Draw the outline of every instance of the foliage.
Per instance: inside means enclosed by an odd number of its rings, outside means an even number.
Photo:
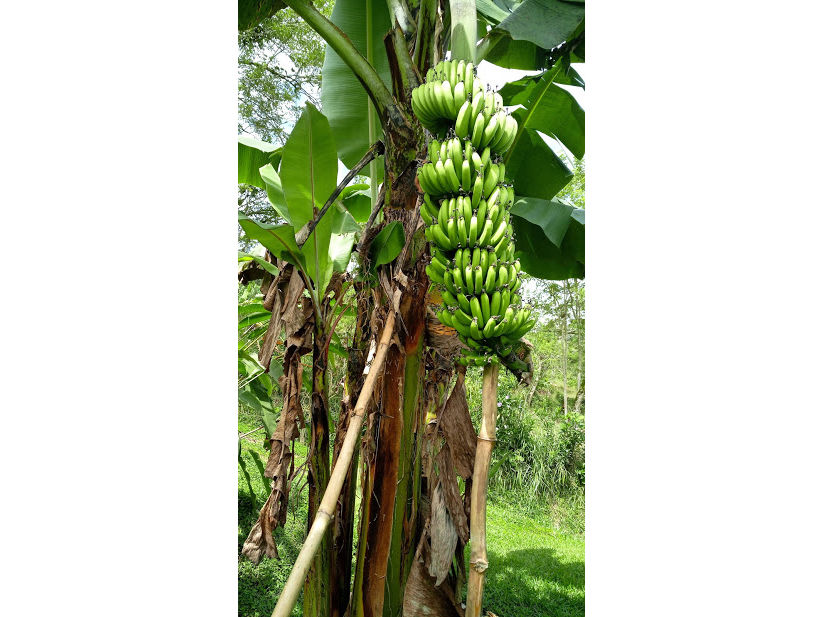
[[[371,145],[368,121],[369,97],[349,67],[331,47],[327,46],[322,72],[323,76],[321,97],[324,111],[328,118],[337,144],[339,158],[349,168],[353,167]],[[391,81],[387,56],[384,50],[383,37],[391,26],[385,3],[381,0],[373,0],[365,3],[361,0],[336,0],[331,16],[331,21],[344,32],[360,53],[370,61],[385,84],[389,85]],[[382,138],[382,130],[377,122],[373,127],[374,140]],[[382,179],[383,165],[377,165],[378,179]]]
[[[279,11],[274,18],[265,20],[248,30],[238,32],[238,65],[239,69],[238,90],[238,133],[246,133],[277,145],[285,143],[288,132],[299,116],[303,104],[307,100],[319,106],[320,71],[324,55],[325,44],[319,36],[288,7]],[[317,0],[314,4],[323,14],[330,15],[334,0]]]

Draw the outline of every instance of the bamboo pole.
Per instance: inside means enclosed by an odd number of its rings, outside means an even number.
[[[486,540],[486,513],[489,469],[492,451],[496,440],[497,394],[499,367],[498,363],[489,363],[484,368],[482,386],[482,420],[477,439],[477,447],[472,482],[470,529],[471,537],[470,567],[467,592],[467,603],[464,617],[481,617],[483,590],[488,562]]]
[[[382,371],[395,323],[395,312],[390,307],[387,319],[370,368],[359,397],[339,455],[311,528],[283,589],[271,617],[287,617],[294,607],[315,554],[332,519],[359,436],[366,408],[373,391],[377,378]]]

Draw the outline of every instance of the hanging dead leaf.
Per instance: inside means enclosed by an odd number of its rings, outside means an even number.
[[[436,463],[438,470],[438,484],[436,488],[439,488],[443,496],[455,529],[462,543],[467,544],[470,534],[468,522],[463,506],[463,502],[460,495],[449,445],[445,444],[436,457]]]
[[[431,539],[431,560],[428,571],[431,576],[435,578],[435,586],[440,585],[445,579],[449,571],[458,539],[458,535],[448,509],[444,492],[440,484],[437,484],[432,492],[431,517],[431,525],[430,529]]]
[[[403,616],[408,617],[462,617],[463,613],[457,611],[445,590],[441,587],[436,587],[433,580],[428,574],[422,561],[414,559],[406,584],[403,605]]]
[[[455,385],[439,417],[439,425],[447,442],[450,447],[456,472],[465,479],[471,477],[473,473],[476,448],[476,434],[469,412],[464,384],[465,372],[459,372]]]

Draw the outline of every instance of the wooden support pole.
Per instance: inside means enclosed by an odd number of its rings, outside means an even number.
[[[471,537],[470,566],[467,593],[467,603],[464,617],[480,617],[482,608],[482,597],[488,562],[486,538],[486,514],[489,470],[492,451],[496,440],[497,394],[499,367],[498,363],[489,363],[484,368],[482,386],[482,420],[477,439],[477,447],[472,482],[470,531]]]
[[[359,397],[337,461],[331,475],[327,488],[306,539],[283,589],[271,617],[288,617],[297,601],[298,597],[315,554],[332,519],[356,446],[368,402],[372,395],[377,378],[381,373],[395,325],[395,312],[389,307],[388,316],[370,368]]]

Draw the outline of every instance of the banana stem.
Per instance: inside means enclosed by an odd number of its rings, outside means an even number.
[[[287,617],[291,612],[297,600],[310,566],[333,516],[360,433],[368,402],[371,398],[377,378],[381,373],[395,324],[395,314],[391,307],[372,363],[358,399],[339,455],[309,533],[283,589],[271,617]]]
[[[498,363],[489,363],[484,368],[482,386],[482,420],[477,439],[477,447],[472,482],[470,529],[471,537],[470,568],[468,581],[465,617],[481,617],[482,599],[488,561],[486,539],[486,512],[489,470],[492,451],[496,440],[497,394],[499,367]]]
[[[335,25],[311,4],[302,0],[284,0],[285,4],[291,8],[301,17],[325,40],[352,70],[364,87],[377,108],[381,116],[390,111],[399,114],[399,110],[390,92],[373,66],[354,46],[350,39]]]
[[[477,41],[477,16],[475,0],[450,0],[451,26],[451,60],[461,60],[474,63]]]

